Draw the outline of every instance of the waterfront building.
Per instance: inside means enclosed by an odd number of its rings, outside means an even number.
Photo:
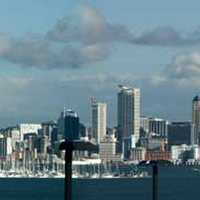
[[[135,148],[140,136],[140,89],[136,88],[132,88],[119,85],[118,100],[118,108],[117,112],[118,126],[118,140],[120,141],[121,145],[122,153],[123,151],[124,158],[128,158],[131,148]]]
[[[168,129],[168,143],[170,147],[173,145],[180,145],[182,144],[193,145],[195,144],[194,131],[194,125],[190,122],[173,122],[169,124]]]
[[[64,135],[66,139],[72,140],[76,140],[80,139],[79,132],[79,119],[78,114],[74,111],[70,109],[68,110],[66,110],[64,118]]]
[[[146,151],[145,160],[149,161],[150,160],[165,160],[170,161],[171,159],[171,152],[167,151],[157,150],[148,150]]]
[[[92,101],[92,134],[94,139],[97,144],[100,144],[101,140],[106,136],[107,118],[107,104],[105,103],[100,102]]]
[[[131,149],[130,160],[136,161],[140,161],[138,162],[145,160],[146,152],[146,148],[142,147],[138,147]]]
[[[190,159],[197,160],[199,160],[200,157],[199,153],[199,149],[198,145],[189,145],[183,144],[181,145],[174,145],[171,147],[171,151],[172,159],[174,162],[179,160],[184,161],[186,161]]]
[[[115,162],[117,161],[121,161],[121,154],[117,154],[117,139],[113,136],[115,135],[108,135],[104,137],[101,141],[99,147],[99,152],[100,158],[102,161],[103,162],[111,162],[111,161]]]
[[[196,144],[200,144],[200,98],[199,96],[195,96],[193,99],[192,104],[192,122],[194,125],[194,136],[195,140],[194,143]]]

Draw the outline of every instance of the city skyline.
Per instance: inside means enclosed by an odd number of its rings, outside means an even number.
[[[89,122],[90,117],[88,112],[90,105],[88,101],[92,95],[101,101],[108,102],[108,124],[112,125],[116,124],[117,103],[116,98],[116,85],[121,84],[128,85],[132,87],[141,88],[142,94],[142,115],[155,116],[171,120],[190,120],[192,115],[191,108],[191,98],[199,93],[199,43],[198,0],[192,3],[179,1],[162,3],[157,1],[154,6],[144,1],[135,1],[117,2],[113,0],[106,2],[98,0],[92,1],[67,1],[63,0],[56,2],[51,0],[41,1],[23,0],[19,2],[0,0],[1,8],[0,61],[1,72],[0,77],[1,91],[0,126],[14,125],[20,122],[31,121],[37,122],[57,118],[58,113],[64,105],[77,111],[85,123]]]

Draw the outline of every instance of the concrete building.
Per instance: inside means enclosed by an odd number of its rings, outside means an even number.
[[[64,137],[64,118],[65,114],[63,113],[66,111],[62,112],[61,113],[57,121],[58,133],[58,140],[62,140]]]
[[[94,139],[97,144],[100,144],[101,140],[106,136],[107,118],[107,105],[108,104],[104,103],[93,101],[91,107],[92,105],[92,134]]]
[[[123,153],[125,158],[128,158],[130,151],[131,148],[135,148],[140,136],[140,89],[136,88],[131,88],[119,85],[118,100],[118,109],[117,113],[118,123],[118,140],[120,141]]]
[[[184,144],[182,145],[175,145],[171,147],[171,151],[172,159],[174,162],[179,160],[184,161],[186,161],[190,159],[197,160],[199,160],[199,149],[198,145],[192,145],[194,146]]]
[[[154,150],[158,149],[157,150],[161,148],[162,146],[165,150],[166,148],[166,147],[168,143],[168,142],[167,138],[162,137],[158,136],[148,136],[150,137],[141,138],[140,141],[140,146],[145,148],[149,150]]]
[[[169,122],[163,119],[157,118],[149,118],[149,132],[150,134],[154,134],[162,137],[167,137],[168,130],[168,126]]]
[[[130,160],[137,161],[139,162],[145,160],[146,150],[146,148],[142,147],[139,147],[131,149],[131,151]]]
[[[144,117],[144,116],[140,118],[140,136],[145,137],[147,137],[149,133],[149,118],[148,117]]]
[[[99,152],[100,158],[102,161],[103,162],[108,162],[113,161],[113,162],[117,161],[121,161],[121,154],[117,154],[117,141],[115,137],[113,136],[115,135],[108,135],[104,137],[101,141],[99,147]]]
[[[200,144],[200,98],[199,96],[195,96],[193,99],[192,104],[192,122],[194,125],[194,137],[196,141],[193,143],[198,144]]]
[[[34,133],[38,134],[38,131],[42,128],[41,124],[20,124],[19,127],[21,141],[23,141],[24,137],[24,135],[30,133]]]

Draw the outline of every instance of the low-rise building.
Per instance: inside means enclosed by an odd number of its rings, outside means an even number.
[[[184,144],[182,145],[173,145],[171,148],[172,160],[175,161],[179,160],[186,161],[190,159],[197,160],[199,160],[200,159],[199,148],[197,145],[192,145],[194,146]]]
[[[146,151],[145,160],[167,160],[167,161],[171,160],[171,152],[167,151],[155,150],[148,150]]]
[[[145,160],[146,150],[146,148],[142,147],[136,147],[138,148],[133,148],[131,151],[130,156],[130,160],[137,161],[141,161]]]
[[[103,162],[117,161],[121,161],[121,154],[117,154],[116,152],[117,146],[117,141],[115,137],[113,136],[115,135],[108,136],[108,135],[104,137],[100,143],[99,148],[99,152],[100,158],[102,161]]]

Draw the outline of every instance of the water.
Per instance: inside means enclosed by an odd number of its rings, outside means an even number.
[[[152,182],[151,178],[137,179],[128,179],[90,179],[74,180],[73,185],[74,190],[73,192],[74,200],[142,200],[147,200],[151,199],[152,193]],[[6,179],[2,178],[4,179],[0,179],[0,199],[5,200],[64,200],[63,195],[64,191],[63,189],[64,183],[63,179]],[[168,169],[160,169],[159,174],[159,186],[160,200],[181,200],[196,199],[200,196],[200,192],[199,188],[200,184],[200,172],[196,170],[195,172],[192,168]]]

